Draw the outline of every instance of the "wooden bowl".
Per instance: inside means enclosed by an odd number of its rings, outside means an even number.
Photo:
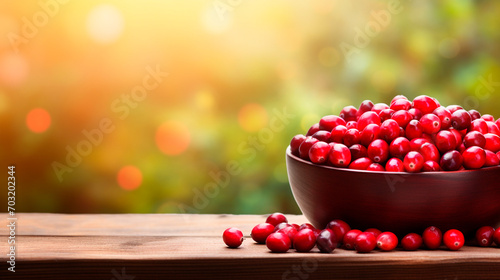
[[[425,228],[434,225],[444,231],[453,228],[461,230],[465,235],[471,235],[481,226],[489,225],[494,227],[500,225],[500,166],[465,171],[412,173],[382,172],[352,170],[314,164],[291,154],[288,146],[286,158],[288,177],[294,197],[305,217],[317,228],[324,228],[328,222],[334,219],[343,219],[353,228],[363,230],[372,227],[385,231],[391,231],[401,236],[411,232],[422,233]]]

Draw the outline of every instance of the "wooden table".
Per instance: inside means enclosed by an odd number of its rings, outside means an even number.
[[[266,246],[255,244],[248,235],[253,226],[265,220],[265,216],[255,215],[194,215],[162,214],[80,215],[21,213],[17,216],[16,241],[16,273],[7,271],[7,240],[10,233],[5,226],[0,227],[1,264],[0,279],[158,279],[322,279],[350,279],[359,278],[384,279],[500,279],[500,248],[482,248],[466,246],[457,252],[444,250],[407,252],[398,250],[391,252],[376,251],[366,254],[338,249],[329,254],[319,253],[316,248],[311,253],[298,253],[292,250],[284,254],[270,253]],[[221,237],[223,230],[232,226],[240,228],[247,238],[239,249],[229,249],[224,245]],[[287,215],[290,222],[299,224],[307,221],[303,216]],[[7,222],[7,214],[1,213],[1,218]]]

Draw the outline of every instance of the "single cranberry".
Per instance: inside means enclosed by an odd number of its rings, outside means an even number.
[[[351,163],[348,168],[350,169],[361,170],[367,170],[367,169],[373,162],[370,158],[366,157],[361,157],[363,158],[359,158],[351,162]]]
[[[406,111],[410,109],[412,104],[411,103],[409,100],[405,99],[399,99],[392,102],[391,101],[390,109],[395,110],[393,111],[404,110]]]
[[[424,133],[433,134],[438,132],[441,128],[441,121],[439,117],[433,114],[427,114],[423,116],[422,117],[419,121],[421,123],[423,130]]]
[[[280,232],[276,232],[269,235],[266,240],[266,247],[273,252],[280,253],[284,253],[288,251],[290,249],[291,245],[291,241],[287,234],[285,234]]]
[[[485,150],[486,156],[485,167],[494,166],[496,166],[500,164],[500,160],[495,153],[492,152],[488,150]]]
[[[458,148],[463,142],[462,140],[463,138],[461,134],[458,130],[451,128],[448,130],[453,133],[455,137],[457,145],[456,148]]]
[[[387,171],[394,172],[403,172],[404,170],[404,165],[402,161],[400,159],[396,158],[390,158],[387,162],[385,166],[385,170]]]
[[[395,120],[391,119],[388,119],[381,124],[379,137],[389,143],[400,135],[400,128],[398,124]]]
[[[488,247],[492,245],[493,241],[493,236],[495,232],[494,228],[490,226],[483,226],[476,231],[475,239],[477,244],[478,245],[482,247]]]
[[[393,250],[397,247],[398,243],[398,239],[396,235],[394,233],[390,232],[383,232],[378,235],[376,240],[376,244],[379,249],[383,251],[389,251]]]
[[[451,230],[446,231],[443,236],[443,242],[448,249],[453,250],[458,250],[463,246],[465,241],[463,233],[460,231],[455,229],[451,229]]]
[[[500,246],[500,227],[496,229],[494,233],[493,238],[494,243],[498,246]]]
[[[408,99],[406,96],[402,95],[395,95],[397,96],[393,97],[393,99],[392,99],[390,104],[394,103],[396,101],[401,99],[405,100],[409,100]]]
[[[480,111],[479,113],[477,110],[472,109],[468,111],[471,116],[472,120],[480,119],[481,117]]]
[[[385,171],[385,170],[384,166],[378,163],[374,163],[370,164],[366,170],[371,171]]]
[[[461,154],[457,151],[455,150],[451,150],[442,155],[441,159],[440,160],[440,165],[443,170],[448,171],[454,171],[459,170],[462,166],[463,162],[463,158]]]
[[[480,117],[486,121],[489,121],[494,122],[495,120],[493,116],[489,114],[485,114]]]
[[[478,169],[483,167],[486,161],[486,155],[485,150],[481,148],[476,146],[474,146],[467,148],[462,154],[463,160],[463,164],[466,169]]]
[[[309,252],[316,244],[316,235],[313,230],[309,229],[303,229],[298,232],[295,235],[293,239],[293,247],[299,252]]]
[[[366,147],[374,140],[379,138],[380,130],[380,126],[376,124],[368,124],[362,131],[360,137],[360,143]]]
[[[485,120],[481,119],[477,119],[473,121],[472,120],[471,124],[468,129],[470,131],[477,131],[483,134],[489,133],[488,132],[488,126]]]
[[[319,125],[319,123],[315,123],[317,124],[312,125],[309,129],[306,135],[307,136],[311,136],[315,133],[320,130]]]
[[[349,129],[357,129],[357,122],[355,121],[349,121],[348,123],[347,121],[346,128]]]
[[[277,225],[275,227],[273,232],[276,232],[286,227],[292,226],[294,225],[289,224],[286,222],[282,222]]]
[[[408,124],[413,118],[413,117],[408,111],[400,110],[394,113],[391,118],[392,119],[396,121],[400,127],[406,128]]]
[[[466,129],[470,126],[471,122],[471,118],[470,114],[466,111],[462,109],[458,110],[453,113],[452,112],[451,123],[452,127],[458,130],[461,130]]]
[[[413,103],[413,107],[421,111],[423,115],[431,113],[438,107],[438,105],[434,99],[428,96],[424,95],[421,95],[414,98]]]
[[[426,228],[423,233],[422,235],[423,241],[426,247],[429,249],[433,250],[439,248],[441,244],[443,238],[442,233],[440,229],[434,226],[429,226],[431,227]]]
[[[239,229],[233,227],[226,229],[223,233],[223,240],[226,245],[231,248],[236,248],[240,246],[244,240],[242,232]]]
[[[306,138],[307,137],[301,134],[300,134],[295,136],[294,136],[291,141],[290,144],[291,153],[294,155],[299,156],[299,148],[302,143]]]
[[[289,238],[291,242],[291,245],[293,245],[294,238],[298,231],[294,226],[290,226],[283,228],[275,232],[279,233],[283,233],[286,234]]]
[[[424,163],[424,159],[422,155],[419,153],[414,151],[410,151],[405,157],[403,161],[404,167],[406,172],[410,172],[414,173],[415,172],[419,172],[422,168]]]
[[[331,134],[330,132],[323,130],[321,130],[310,136],[317,139],[320,141],[326,142],[330,142]]]
[[[354,229],[352,229],[345,233],[345,234],[343,237],[343,242],[342,240],[343,248],[349,250],[353,250],[356,248],[354,247],[357,236],[362,233],[360,230]]]
[[[343,143],[343,138],[347,130],[346,126],[341,125],[337,125],[331,132],[330,142],[340,143]]]
[[[421,236],[419,234],[415,233],[409,233],[402,238],[401,243],[402,246],[404,250],[413,251],[419,249],[422,245],[423,241]]]
[[[349,148],[349,149],[351,153],[351,159],[352,161],[362,157],[367,157],[367,150],[364,145],[359,144],[355,144],[350,147]]]
[[[376,228],[369,228],[364,231],[365,232],[371,233],[377,238],[380,233],[381,235],[381,231]]]
[[[308,223],[304,223],[300,225],[298,229],[299,231],[305,229],[309,229],[314,230],[316,229],[312,224]]]
[[[393,157],[402,158],[411,150],[410,141],[404,137],[398,137],[393,140],[390,145],[389,148],[390,155]]]
[[[287,223],[288,221],[285,215],[281,213],[277,212],[274,213],[267,217],[266,222],[274,226],[276,226],[281,223]]]
[[[468,133],[467,133],[463,140],[463,143],[465,147],[477,146],[483,148],[485,147],[486,143],[486,139],[482,133],[478,131],[472,131]]]
[[[317,164],[321,164],[325,163],[328,157],[330,150],[330,146],[327,142],[319,141],[312,146],[309,151],[309,158],[313,163]]]
[[[312,146],[318,142],[320,141],[316,139],[311,136],[308,136],[302,143],[299,147],[299,154],[300,158],[307,160],[309,160],[309,151]]]
[[[421,137],[423,132],[423,128],[419,121],[414,119],[409,122],[405,129],[405,136],[410,140]]]
[[[452,114],[456,111],[459,110],[463,110],[463,107],[462,107],[458,105],[450,105],[445,108]]]
[[[457,145],[455,136],[451,131],[447,130],[443,130],[438,132],[435,136],[435,143],[438,150],[442,153],[455,149]]]
[[[491,151],[496,153],[496,152],[500,151],[500,136],[490,133],[488,133],[484,135],[486,139],[486,143],[484,148]]]
[[[348,147],[342,144],[336,144],[331,148],[328,159],[331,164],[336,167],[348,167],[351,161],[351,155],[350,151]]]
[[[434,161],[425,161],[421,171],[426,172],[431,172],[442,171],[442,170],[438,162]]]
[[[344,135],[343,142],[347,147],[349,147],[355,144],[359,144],[360,142],[360,134],[358,130],[356,129],[348,129]]]
[[[383,103],[378,103],[374,104],[374,105],[371,110],[372,111],[376,112],[378,114],[382,111],[386,109],[389,109],[389,106],[387,104]]]
[[[500,130],[498,126],[493,122],[487,121],[486,123],[488,127],[488,133],[489,133],[496,134],[494,135],[500,136]]]
[[[351,106],[347,106],[342,109],[339,115],[339,117],[343,118],[346,122],[352,121],[356,121],[357,117],[357,113],[358,111],[356,107],[349,105]]]
[[[372,251],[376,246],[377,245],[376,238],[373,233],[367,232],[362,232],[356,237],[354,245],[355,249],[358,253],[367,253]]]
[[[419,120],[420,119],[422,115],[421,111],[415,108],[412,108],[407,111],[412,115],[412,119],[417,120]]]
[[[329,115],[322,117],[319,122],[319,126],[320,130],[332,131],[337,125],[346,125],[346,121],[343,119],[337,116],[333,115]]]
[[[358,130],[362,131],[368,124],[376,124],[380,126],[381,122],[380,118],[378,114],[372,111],[369,111],[364,113],[359,117],[358,122]]]
[[[364,100],[360,105],[357,114],[358,117],[362,115],[362,114],[366,112],[371,111],[374,105],[372,101],[368,100]]]
[[[389,145],[385,141],[380,139],[376,139],[371,143],[370,144],[367,149],[368,157],[374,162],[381,163],[385,162],[388,158],[389,154]]]
[[[381,120],[381,122],[383,122],[388,119],[392,119],[391,118],[395,112],[394,110],[390,109],[386,109],[382,110],[379,114],[379,116]]]
[[[316,240],[316,245],[320,251],[320,252],[325,253],[329,253],[333,251],[337,247],[338,241],[337,243],[337,238],[334,233],[331,229],[327,228],[319,232],[319,233]]]
[[[418,151],[423,144],[426,143],[430,143],[427,139],[423,138],[415,138],[410,141],[410,147],[411,151]]]
[[[439,161],[440,157],[440,155],[439,151],[435,145],[430,143],[425,143],[424,142],[418,151],[423,157],[424,159],[424,161],[435,161],[435,162]]]
[[[439,118],[441,122],[441,129],[447,129],[451,127],[451,114],[446,108],[441,106],[441,107],[436,108],[433,112],[433,114],[437,115]]]
[[[263,244],[265,243],[266,239],[270,234],[274,232],[275,227],[271,224],[267,223],[262,223],[257,225],[252,229],[251,234],[252,239],[258,243]]]
[[[326,227],[327,228],[332,230],[336,237],[338,242],[342,241],[345,234],[346,233],[351,230],[350,226],[344,221],[339,219],[336,219],[329,222]]]

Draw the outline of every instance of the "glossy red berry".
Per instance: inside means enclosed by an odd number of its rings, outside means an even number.
[[[358,109],[353,106],[347,106],[343,108],[339,114],[339,117],[343,118],[346,122],[352,121],[356,121],[357,119],[357,115]]]
[[[433,226],[429,226],[431,227],[426,228],[423,233],[422,235],[423,241],[426,247],[429,249],[433,250],[439,248],[442,242],[442,238],[443,238],[441,230],[438,228]]]
[[[404,137],[398,137],[392,141],[389,147],[389,151],[391,156],[393,157],[402,158],[411,150],[410,141]]]
[[[486,155],[485,150],[481,148],[476,146],[474,146],[467,148],[462,154],[464,167],[468,169],[478,169],[484,166],[484,165],[486,161]]]
[[[366,170],[371,171],[385,171],[385,169],[382,164],[377,163],[374,163],[370,164]]]
[[[428,96],[424,95],[421,95],[414,98],[413,103],[413,107],[421,111],[423,115],[431,113],[438,107],[438,105],[434,99]]]
[[[418,120],[420,119],[422,115],[421,111],[415,108],[412,108],[407,111],[412,115],[412,119],[414,120]]]
[[[366,253],[370,252],[375,248],[377,244],[375,235],[373,233],[369,232],[363,232],[358,235],[357,236],[354,243],[355,250],[360,253]]]
[[[472,132],[467,133],[463,140],[463,143],[466,148],[473,146],[477,146],[483,148],[485,147],[486,143],[486,139],[482,133],[478,131],[470,131]]]
[[[365,232],[372,233],[377,239],[378,235],[382,233],[379,229],[375,228],[369,228],[364,231]]]
[[[309,151],[312,146],[318,142],[320,141],[316,139],[311,136],[308,136],[302,143],[299,147],[299,154],[300,158],[307,160],[309,160]]]
[[[226,245],[231,248],[236,248],[240,246],[244,240],[242,232],[239,229],[233,227],[226,229],[223,233],[223,240]]]
[[[410,147],[411,151],[418,151],[423,144],[426,143],[430,143],[427,139],[423,138],[415,138],[410,141]]]
[[[360,143],[366,147],[374,140],[379,138],[380,130],[380,126],[376,124],[368,124],[362,131],[360,135]]]
[[[387,162],[385,166],[385,170],[387,171],[394,172],[404,172],[404,165],[402,161],[400,159],[396,158],[390,158]]]
[[[320,141],[326,142],[330,142],[331,137],[331,133],[327,131],[323,130],[321,130],[310,136],[317,139]]]
[[[488,133],[490,133],[494,134],[498,136],[500,136],[500,130],[498,126],[493,122],[489,121],[485,122],[487,123],[488,129]]]
[[[496,153],[496,152],[500,151],[500,137],[497,135],[490,133],[488,133],[484,135],[484,136],[486,140],[486,143],[484,148],[491,151]]]
[[[371,110],[372,109],[374,105],[372,101],[368,100],[364,100],[360,105],[357,113],[358,117],[362,115],[364,113]]]
[[[316,245],[320,251],[320,252],[325,253],[329,253],[336,249],[338,243],[337,238],[334,233],[331,229],[328,228],[323,230],[318,234],[316,241]]]
[[[500,227],[496,229],[493,235],[493,241],[496,245],[500,247]]]
[[[436,108],[433,112],[433,114],[437,115],[439,118],[441,122],[441,129],[447,129],[451,127],[451,114],[446,108],[441,106],[441,107]]]
[[[319,122],[319,129],[322,130],[331,131],[338,125],[346,125],[346,121],[340,117],[338,116],[333,115],[329,115],[321,118]]]
[[[336,219],[331,221],[327,224],[326,228],[331,229],[335,235],[337,239],[337,242],[341,242],[342,241],[345,234],[346,233],[351,230],[350,226],[344,221],[339,219]]]
[[[282,253],[286,252],[290,249],[291,245],[291,241],[287,234],[279,232],[276,232],[269,235],[266,240],[266,245],[271,252]]]
[[[348,167],[351,161],[351,154],[349,149],[348,147],[342,144],[334,144],[330,151],[328,159],[329,163],[336,167]]]
[[[355,242],[358,235],[362,233],[360,230],[354,229],[352,229],[345,233],[345,234],[343,237],[343,247],[348,250],[354,250],[355,248]]]
[[[388,119],[381,124],[380,129],[379,138],[383,139],[384,140],[388,143],[389,143],[393,140],[398,137],[400,133],[400,129],[399,125],[396,121],[392,119]]]
[[[481,117],[480,111],[479,113],[477,110],[472,109],[468,111],[471,116],[471,117],[473,121],[477,119],[480,119]]]
[[[298,156],[299,156],[299,148],[302,143],[306,138],[306,136],[300,134],[293,137],[290,143],[290,149],[292,154]]]
[[[390,104],[391,104],[397,101],[398,100],[402,99],[404,100],[408,100],[408,98],[406,96],[402,95],[397,95],[392,98],[394,99],[392,99]]]
[[[295,226],[288,226],[286,227],[281,229],[275,232],[282,233],[286,234],[289,238],[290,239],[292,246],[293,244],[294,238],[298,231]]]
[[[363,157],[367,157],[367,151],[366,147],[360,144],[355,144],[350,147],[349,148],[349,149],[351,153],[351,161],[353,161],[359,158]]]
[[[455,137],[457,145],[455,148],[457,148],[461,145],[463,141],[462,140],[463,138],[461,134],[458,130],[451,128],[450,127],[449,131],[452,132]]]
[[[374,162],[379,163],[383,163],[388,159],[389,153],[389,145],[385,141],[380,139],[376,139],[371,143],[370,144],[367,149],[368,157]]]
[[[348,129],[344,135],[343,142],[347,147],[349,147],[355,144],[356,144],[360,143],[360,134],[358,130],[353,128],[352,129]]]
[[[421,236],[415,233],[409,233],[402,238],[401,243],[402,246],[404,250],[412,251],[415,250],[419,249],[422,245],[423,241]]]
[[[358,130],[361,131],[369,124],[376,124],[380,126],[381,125],[381,121],[379,115],[376,113],[372,111],[369,111],[364,113],[359,117],[358,122]]]
[[[450,111],[451,115],[452,114],[456,111],[459,110],[463,110],[463,107],[462,107],[458,105],[450,105],[445,108],[449,111]]]
[[[279,231],[279,230],[289,226],[294,226],[290,224],[289,224],[286,222],[281,222],[283,223],[278,223],[280,224],[276,225],[273,232],[275,232]]]
[[[309,129],[306,135],[307,136],[311,136],[315,133],[320,130],[319,125],[319,123],[315,123],[317,124],[312,125]]]
[[[378,103],[374,104],[374,105],[371,110],[372,111],[377,112],[375,113],[380,114],[380,112],[386,109],[389,109],[389,106],[387,104],[383,103]]]
[[[463,246],[465,241],[463,233],[458,230],[454,229],[451,229],[444,233],[443,238],[443,242],[448,249],[453,250],[458,250]]]
[[[357,122],[355,121],[350,121],[345,124],[347,125],[345,125],[347,129],[353,129],[351,128],[357,129]]]
[[[484,134],[488,133],[488,126],[485,120],[481,119],[477,119],[473,121],[472,121],[470,126],[468,130],[471,131],[476,131],[481,133]]]
[[[433,114],[424,114],[419,121],[421,123],[424,133],[433,134],[438,132],[441,128],[441,121],[439,117]]]
[[[412,104],[411,103],[409,100],[405,99],[398,99],[393,101],[392,101],[390,105],[390,109],[392,109],[395,111],[404,110],[406,111],[410,109]]]
[[[495,120],[493,116],[489,114],[484,114],[480,117],[486,121],[490,121],[494,122]]]
[[[347,127],[342,125],[338,125],[331,131],[331,135],[330,140],[332,142],[339,143],[343,143],[343,139],[345,134],[347,130]]]
[[[405,129],[405,136],[410,140],[417,138],[421,138],[423,133],[423,128],[419,121],[414,119],[409,122]]]
[[[379,113],[379,117],[380,117],[382,123],[386,120],[391,119],[391,118],[395,112],[394,110],[390,109],[384,109]]]
[[[267,217],[266,222],[274,226],[276,226],[281,223],[287,223],[288,221],[285,215],[281,213],[277,212],[274,213]]]
[[[361,170],[366,170],[373,162],[370,158],[364,157],[360,158],[359,158],[351,162],[351,163],[348,168],[350,169]]]
[[[435,136],[435,144],[438,150],[442,153],[455,149],[457,145],[455,136],[451,131],[447,130],[443,130],[438,132]]]
[[[483,247],[488,247],[492,245],[493,241],[493,236],[495,232],[494,228],[490,226],[483,226],[476,231],[475,238],[477,245]]]
[[[460,130],[467,129],[470,125],[472,120],[470,114],[466,111],[462,109],[461,109],[452,113],[451,122],[452,127],[458,130]]]
[[[492,166],[496,166],[500,164],[500,158],[494,153],[488,150],[485,150],[486,156],[486,160],[484,166],[487,167]]]
[[[293,247],[299,252],[309,252],[316,244],[316,236],[313,230],[309,229],[303,229],[298,232],[295,235],[293,239]]]
[[[430,143],[424,143],[420,148],[418,151],[423,157],[424,158],[424,162],[427,161],[435,161],[435,162],[439,161],[440,157],[440,154],[436,146]]]
[[[252,229],[251,234],[252,239],[258,243],[263,244],[265,243],[266,239],[270,234],[274,232],[275,227],[271,224],[267,223],[262,223],[257,225]]]
[[[451,150],[453,151],[449,151],[442,155],[442,156],[440,160],[440,165],[443,170],[448,171],[454,171],[459,170],[462,166],[463,162],[463,158],[461,154],[457,151],[455,150]]]
[[[403,161],[404,167],[406,172],[410,172],[412,173],[416,172],[420,172],[422,168],[424,163],[424,159],[422,155],[421,154],[417,152],[411,151],[405,157]]]
[[[413,117],[408,111],[400,110],[394,113],[391,118],[392,119],[396,121],[400,127],[406,128],[408,124],[413,118]]]
[[[442,170],[438,162],[434,161],[425,161],[421,171],[424,172],[433,172],[442,171]]]
[[[398,243],[398,239],[396,235],[394,233],[390,232],[381,232],[377,237],[376,242],[377,248],[378,248],[383,251],[389,251],[393,250],[397,247]]]
[[[304,223],[300,225],[298,229],[299,231],[304,229],[308,229],[315,230],[315,228],[312,224],[308,223]]]
[[[309,158],[313,163],[318,164],[322,164],[326,162],[327,161],[330,150],[331,149],[329,144],[325,142],[321,141],[320,141],[311,146],[311,147],[309,151]]]

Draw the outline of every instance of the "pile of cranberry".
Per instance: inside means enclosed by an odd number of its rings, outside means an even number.
[[[382,103],[375,104],[368,100],[363,101],[359,107],[347,106],[342,109],[339,116],[331,115],[325,116],[312,126],[305,136],[301,134],[293,137],[290,144],[291,153],[303,159],[318,164],[324,164],[336,167],[362,170],[404,172],[453,171],[467,169],[478,169],[483,167],[498,166],[500,162],[500,118],[495,121],[494,116],[487,114],[482,115],[476,110],[467,111],[457,105],[443,106],[434,98],[423,95],[417,97],[410,101],[404,96],[400,95],[394,97],[389,105]]]
[[[275,213],[268,216],[266,222],[256,225],[251,232],[251,237],[255,242],[266,245],[271,252],[283,253],[293,248],[298,252],[310,252],[315,246],[323,253],[329,253],[338,247],[349,250],[355,250],[361,253],[367,253],[377,248],[383,251],[390,251],[395,249],[399,242],[398,237],[393,232],[382,232],[375,228],[367,229],[363,232],[357,229],[353,229],[345,222],[341,220],[332,220],[322,231],[307,223],[301,225],[289,224],[287,219],[282,213]],[[401,239],[401,247],[405,250],[416,250],[424,246],[428,249],[438,249],[442,243],[450,250],[458,250],[465,244],[464,235],[459,230],[451,229],[442,234],[439,228],[431,226],[424,230],[422,235],[415,233],[409,233]],[[495,229],[490,226],[485,226],[478,229],[475,236],[476,245],[483,247],[492,246],[493,242],[500,247],[500,228]],[[241,231],[233,227],[225,230],[223,234],[223,240],[228,247],[233,248],[239,247],[244,239]]]

